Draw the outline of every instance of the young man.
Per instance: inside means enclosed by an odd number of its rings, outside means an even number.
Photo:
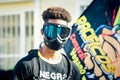
[[[42,17],[44,21],[43,29],[41,31],[44,39],[44,43],[40,48],[39,50],[31,50],[27,56],[23,58],[16,64],[13,74],[12,80],[82,80],[80,79],[81,77],[79,71],[74,63],[67,58],[67,56],[61,53],[60,52],[59,50],[63,47],[70,35],[71,31],[70,27],[68,27],[68,23],[71,21],[71,17],[69,13],[64,8],[58,7],[50,7],[43,12]]]

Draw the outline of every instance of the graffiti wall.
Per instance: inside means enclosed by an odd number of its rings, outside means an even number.
[[[115,1],[111,0],[94,0],[83,13],[75,22],[72,27],[72,33],[69,40],[68,41],[65,46],[64,49],[68,56],[77,66],[82,76],[82,80],[119,80],[120,78],[120,37],[120,1],[118,0]]]

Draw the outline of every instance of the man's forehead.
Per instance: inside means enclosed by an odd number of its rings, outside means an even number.
[[[67,22],[65,20],[59,19],[50,19],[46,22],[53,23],[65,25],[67,25]]]

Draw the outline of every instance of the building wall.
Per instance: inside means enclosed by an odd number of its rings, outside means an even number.
[[[8,3],[0,3],[0,11],[12,11],[10,10],[16,11],[27,10],[25,9],[29,10],[34,9],[34,3],[32,2],[12,2]]]
[[[10,20],[8,21],[7,18],[8,20],[10,16],[14,16],[13,19],[16,15],[18,18],[16,19],[20,19],[17,21],[20,22],[17,26],[19,30],[19,27],[21,31],[20,34],[22,36],[17,36],[17,37],[10,40],[9,39],[9,38],[7,40],[2,38],[1,36],[0,39],[0,43],[4,43],[5,42],[5,44],[3,44],[6,50],[3,53],[1,50],[4,49],[0,47],[0,65],[0,69],[9,69],[9,65],[10,67],[12,66],[13,68],[16,63],[21,57],[26,55],[27,51],[33,48],[39,48],[39,43],[43,41],[42,36],[40,33],[40,29],[42,28],[43,23],[42,16],[42,12],[49,7],[56,6],[58,6],[63,7],[69,11],[72,17],[72,22],[68,25],[71,26],[72,26],[76,19],[78,18],[85,8],[84,7],[88,6],[91,0],[84,0],[86,1],[80,0],[33,0],[17,1],[18,2],[10,0],[12,1],[8,2],[10,1],[4,2],[0,2],[0,19],[2,18],[6,18],[5,22],[7,20],[9,24]],[[9,42],[6,40],[12,41],[8,43],[18,43],[17,47],[14,48],[16,49],[11,49],[14,47],[10,47],[9,51],[10,50],[14,50],[18,49],[18,51],[10,53],[7,51],[9,47],[8,46],[5,41],[6,41]],[[31,33],[31,36],[26,36],[26,32],[28,32],[27,28],[32,28],[29,30],[33,29],[34,30],[29,32],[33,32],[33,36]],[[6,23],[7,27],[6,28],[6,32],[7,30],[7,29],[10,25]],[[0,30],[3,29],[4,26],[1,27],[0,25]],[[13,24],[15,23],[15,19],[12,23]],[[3,24],[1,21],[1,25],[2,24],[4,25],[4,21]],[[29,13],[33,15],[30,16]],[[62,50],[61,50],[61,51],[65,52]],[[30,17],[30,19],[28,18]],[[30,21],[30,24],[29,22]],[[31,26],[28,26],[29,25]],[[7,34],[8,36],[8,33]]]
[[[34,31],[30,29],[33,29],[33,25],[34,25],[33,21],[34,13],[34,3],[32,2],[11,2],[9,3],[0,3],[0,25],[1,23],[0,28],[0,69],[8,69],[12,67],[14,67],[14,66],[19,59],[23,56],[25,56],[25,55],[29,49],[29,48],[33,48],[34,42],[34,35],[31,33]],[[29,35],[26,34],[30,33],[29,34]],[[29,32],[28,30],[29,28]],[[30,18],[32,19],[29,19]]]

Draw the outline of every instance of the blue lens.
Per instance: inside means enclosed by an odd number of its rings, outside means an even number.
[[[57,27],[55,27],[52,25],[47,25],[45,28],[45,33],[49,38],[53,38],[57,36]]]
[[[58,36],[62,38],[62,39],[68,37],[70,34],[70,29],[64,25],[56,24],[51,23],[46,23],[48,24],[44,24],[43,30],[45,35],[48,37],[46,38],[52,39],[50,38],[54,38]]]

